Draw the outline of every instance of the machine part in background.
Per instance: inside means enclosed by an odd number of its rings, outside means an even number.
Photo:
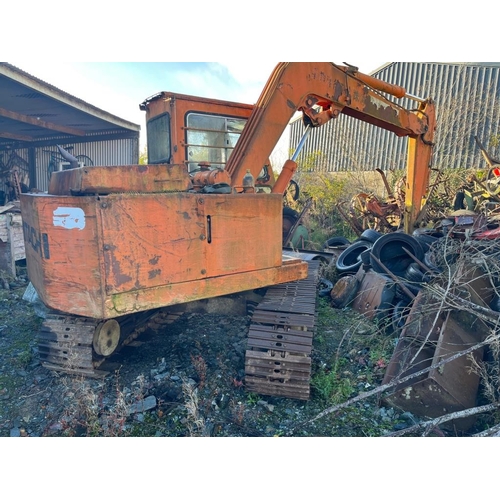
[[[300,224],[295,227],[293,231],[292,237],[286,241],[286,246],[290,246],[293,248],[301,250],[305,249],[306,244],[309,238],[309,233],[307,229],[304,225]]]
[[[332,307],[342,309],[348,306],[356,297],[359,287],[359,282],[356,275],[350,275],[340,277],[334,285],[330,295]]]
[[[313,199],[309,199],[306,203],[300,214],[286,205],[283,209],[283,247],[291,246],[297,249],[304,249],[309,236],[307,229],[301,224],[304,217],[311,205]]]
[[[395,231],[401,226],[402,220],[402,211],[397,202],[393,199],[386,201],[380,201],[374,194],[360,193],[352,197],[349,212],[352,226],[363,230],[370,229],[380,231]]]

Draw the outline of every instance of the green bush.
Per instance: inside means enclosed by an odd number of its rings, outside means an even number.
[[[340,359],[333,365],[331,369],[323,368],[318,371],[313,377],[311,381],[311,386],[321,400],[328,404],[336,404],[346,401],[354,391],[350,378],[342,376],[342,372],[345,368],[346,363],[345,359]]]
[[[316,250],[321,250],[325,241],[333,236],[343,236],[351,240],[355,236],[349,224],[344,220],[339,211],[338,205],[346,202],[350,199],[348,191],[349,181],[347,177],[325,172],[314,172],[299,167],[296,179],[299,184],[301,192],[300,198],[292,208],[301,211],[308,199],[312,201],[305,217],[305,223],[309,231],[309,248]]]

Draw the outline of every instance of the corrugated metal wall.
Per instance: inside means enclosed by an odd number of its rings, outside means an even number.
[[[426,98],[431,97],[436,101],[437,121],[433,166],[441,168],[456,167],[471,168],[486,166],[474,139],[476,134],[491,154],[497,153],[488,143],[492,136],[497,136],[500,132],[500,63],[425,63],[397,62],[387,64],[372,75],[379,79],[402,86],[411,94]],[[317,171],[346,171],[382,169],[401,169],[406,167],[407,139],[397,137],[392,133],[354,119],[343,115],[324,126],[313,130],[298,160],[314,156],[318,158],[312,168]],[[305,129],[299,119],[291,124],[290,147],[294,151]],[[390,99],[410,109],[416,107],[416,103],[407,99]]]
[[[91,142],[79,144],[74,144],[73,148],[70,152],[75,156],[80,155],[85,155],[92,159],[94,165],[106,166],[119,165],[137,164],[139,156],[139,138],[124,139]],[[36,148],[36,158],[37,188],[43,191],[47,191],[49,178],[48,171],[48,167],[51,157],[51,152],[59,154],[56,146]]]

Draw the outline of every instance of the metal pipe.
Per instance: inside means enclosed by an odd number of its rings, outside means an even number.
[[[311,130],[310,125],[307,125],[303,135],[291,159],[287,160],[284,165],[281,172],[272,188],[271,193],[277,193],[284,194],[287,187],[297,168],[296,159],[300,153]]]
[[[379,91],[387,93],[392,95],[398,98],[403,98],[406,94],[406,89],[400,86],[386,82],[372,76],[362,73],[356,70],[353,74],[355,78],[356,78],[365,84]]]
[[[359,79],[364,83],[372,87],[377,90],[390,94],[398,98],[402,98],[405,97],[411,100],[417,101],[422,103],[427,101],[426,99],[407,93],[405,88],[400,86],[388,83],[371,76],[356,71],[355,76]]]
[[[303,135],[298,145],[297,146],[296,150],[291,158],[292,161],[295,161],[304,146],[307,139],[312,129],[309,124],[307,125]]]
[[[272,193],[278,193],[283,195],[287,187],[297,168],[297,163],[292,160],[286,160],[280,173],[276,181],[271,190]]]
[[[404,97],[408,98],[408,99],[423,103],[424,103],[428,100],[417,96],[411,95],[413,94],[406,93]]]
[[[64,159],[70,163],[70,169],[79,168],[78,159],[60,146],[56,145],[61,155]]]

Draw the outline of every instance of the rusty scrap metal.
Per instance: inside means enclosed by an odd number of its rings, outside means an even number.
[[[351,199],[350,206],[350,216],[348,222],[355,231],[358,232],[368,228],[379,230],[385,229],[393,231],[399,227],[401,223],[405,200],[403,189],[404,181],[397,184],[395,194],[388,182],[385,174],[379,167],[376,170],[381,176],[388,195],[385,201],[380,200],[375,194],[362,192],[357,194]]]
[[[426,300],[415,301],[400,339],[389,364],[382,384],[413,374],[423,367],[429,366],[448,358],[461,351],[465,347],[475,346],[481,339],[476,337],[485,333],[486,327],[477,325],[474,334],[465,328],[457,314],[449,311],[440,315],[441,322],[435,323],[435,315],[425,315],[422,309],[428,310],[432,303],[429,296]],[[479,376],[470,370],[471,361],[469,357],[459,357],[442,369],[432,369],[426,375],[417,377],[406,383],[399,383],[394,390],[384,398],[385,403],[405,411],[409,411],[416,415],[434,418],[452,412],[474,407],[479,386]],[[476,362],[483,358],[483,349],[473,351]],[[464,421],[460,425],[468,426]],[[428,330],[432,335],[428,338]]]
[[[369,228],[379,230],[385,228],[393,231],[400,225],[402,211],[394,198],[387,201],[381,201],[373,194],[363,193],[359,193],[351,199],[350,212],[352,221],[361,220],[360,224],[363,230]],[[393,217],[397,220],[397,225],[391,224],[388,217]]]
[[[392,310],[392,302],[395,296],[394,283],[387,277],[370,269],[365,270],[362,266],[354,277],[359,283],[357,293],[352,303],[352,309],[358,312],[368,319],[372,320],[381,319],[386,316],[389,310]]]
[[[364,229],[363,228],[357,219],[352,218],[354,217],[349,217],[342,207],[342,203],[337,203],[336,207],[339,213],[346,223],[350,225],[350,226],[356,234],[357,236],[361,235]]]
[[[387,191],[389,199],[390,198],[394,198],[394,194],[387,180],[387,178],[384,172],[380,168],[376,168],[376,171],[381,175],[382,179],[382,180]]]
[[[348,407],[358,402],[382,393],[400,384],[405,383],[428,373],[432,370],[439,369],[449,363],[457,359],[470,354],[494,342],[498,341],[498,336],[493,336],[468,348],[454,354],[416,372],[400,378],[396,377],[389,382],[384,383],[372,390],[367,392],[363,392],[356,396],[342,403],[337,404],[324,410],[306,423],[311,423],[340,410]]]

